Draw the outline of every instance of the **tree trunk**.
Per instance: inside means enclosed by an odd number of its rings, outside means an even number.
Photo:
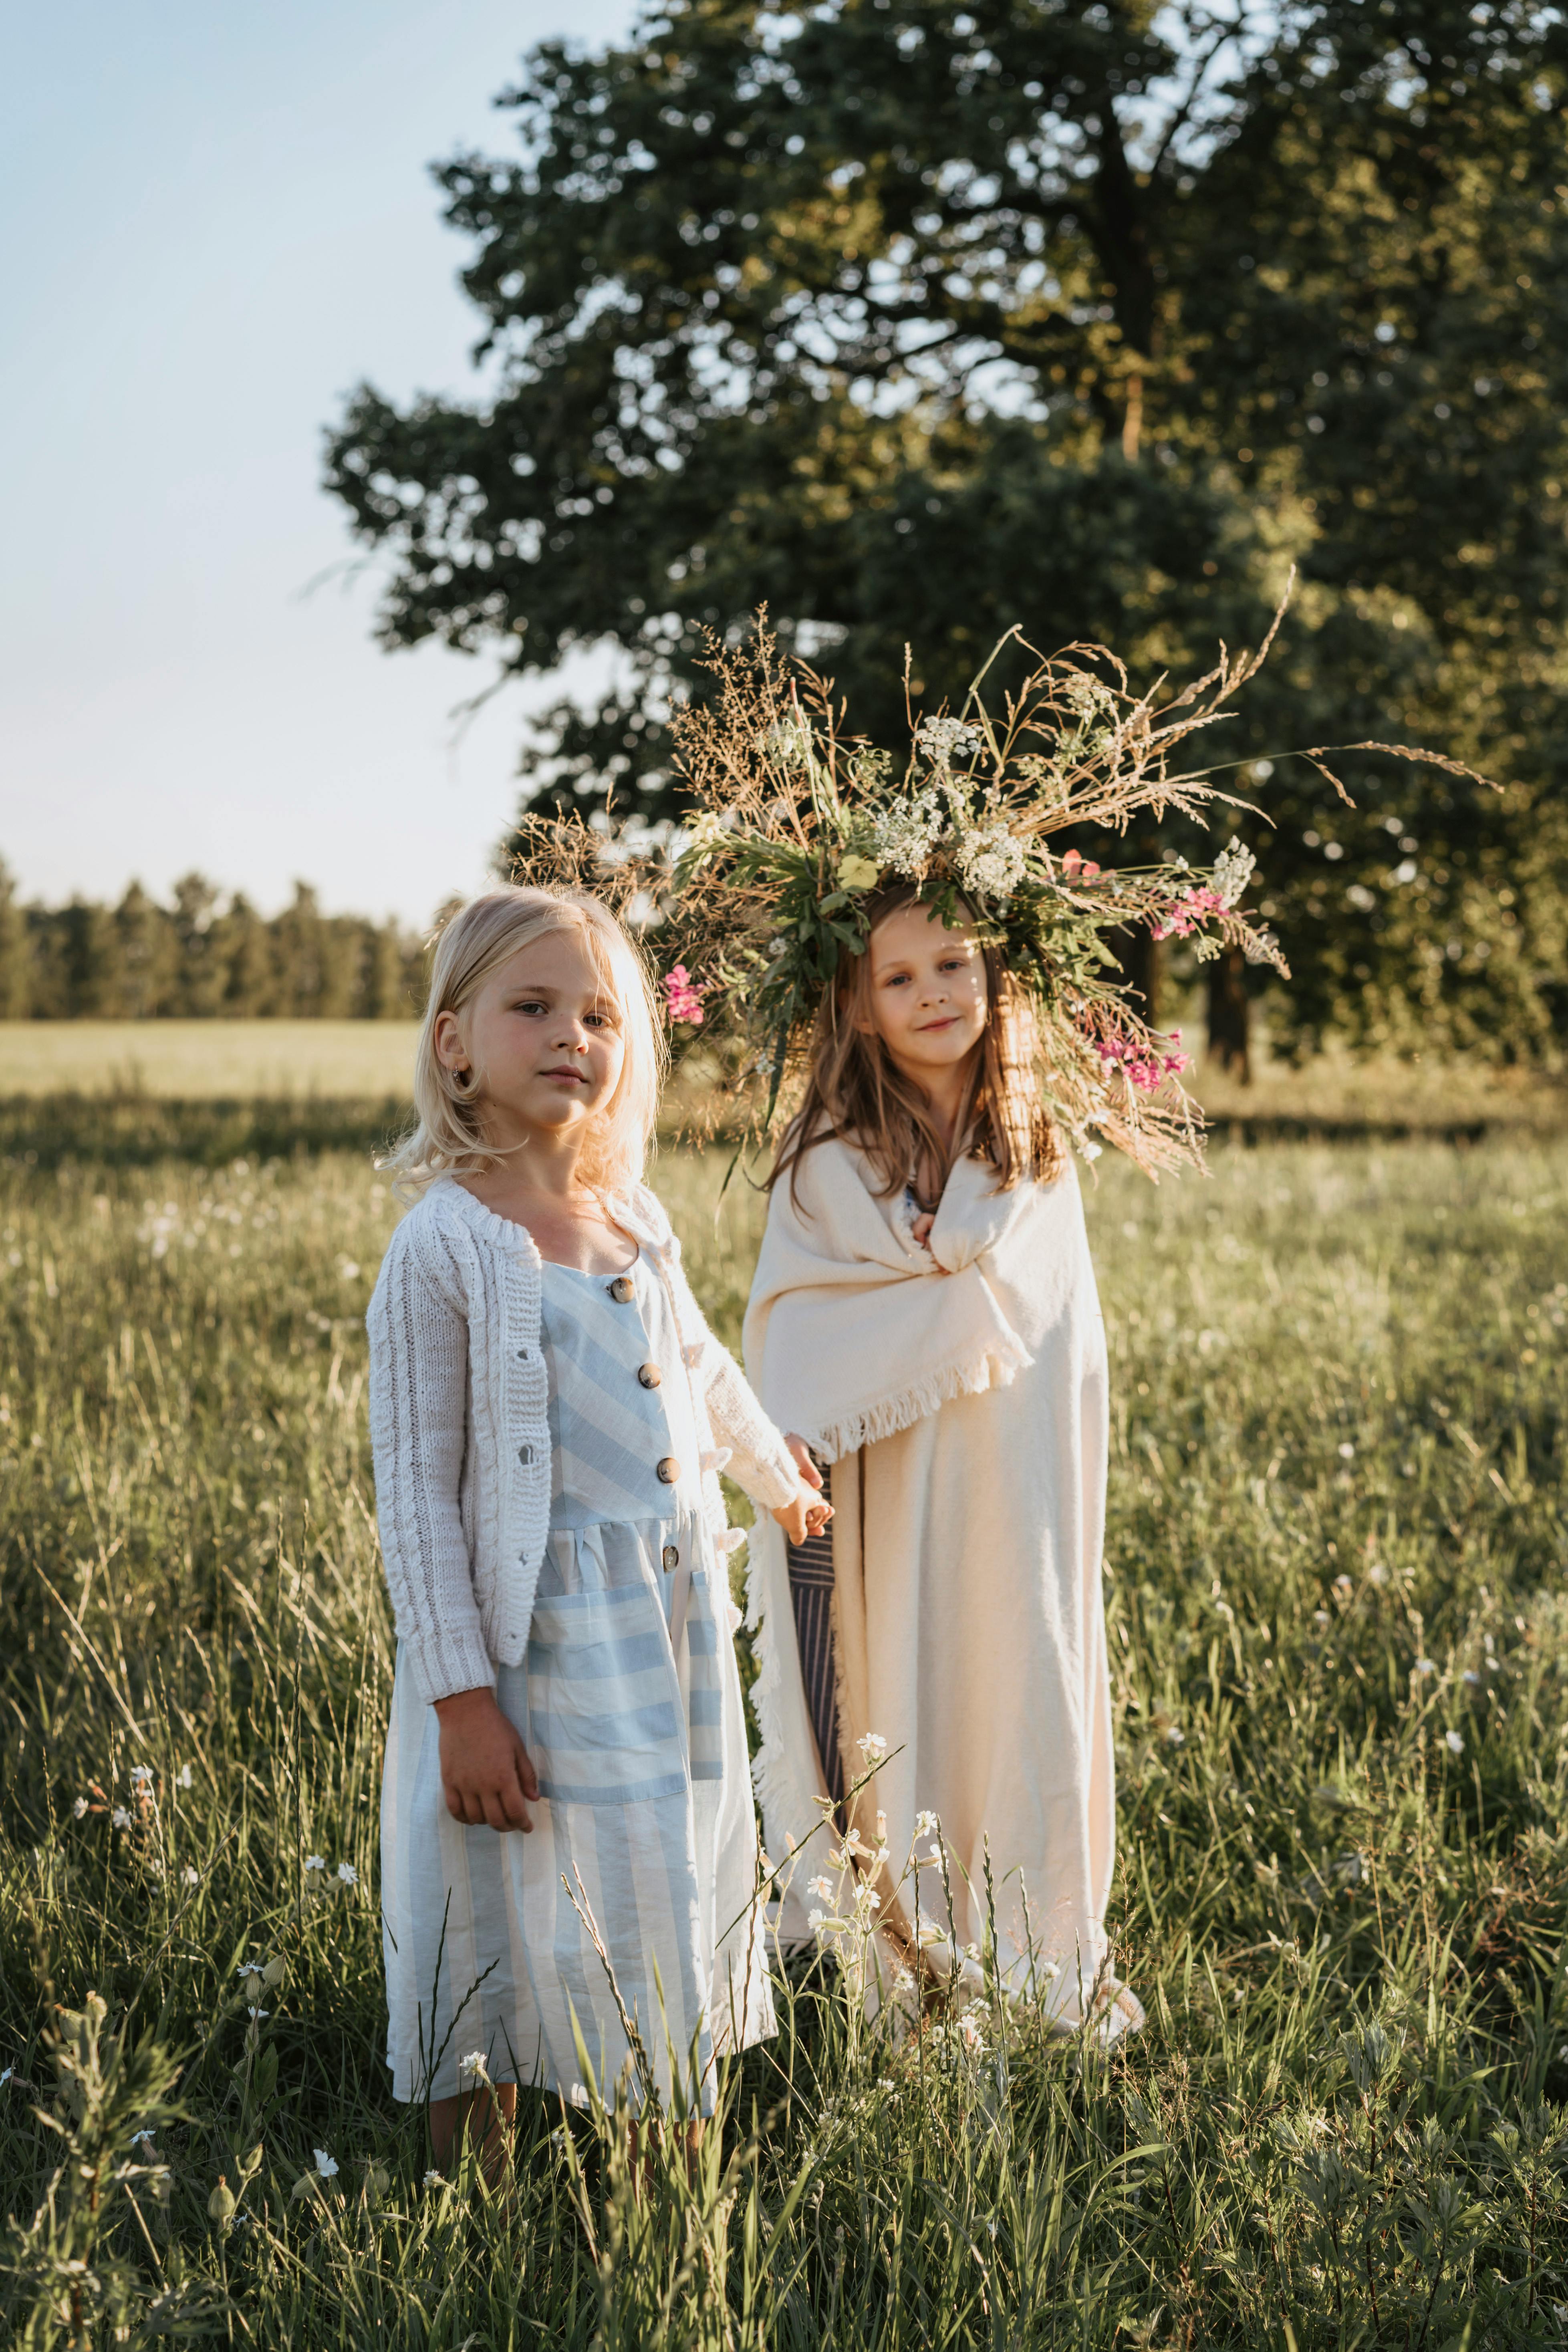
[[[1158,1025],[1162,958],[1160,943],[1142,929],[1110,934],[1107,943],[1114,949],[1122,982],[1128,991],[1133,1012],[1152,1027]]]
[[[1250,1084],[1249,1026],[1250,1001],[1246,983],[1245,958],[1239,947],[1226,947],[1207,967],[1207,1050],[1222,1068],[1238,1078],[1243,1085]]]

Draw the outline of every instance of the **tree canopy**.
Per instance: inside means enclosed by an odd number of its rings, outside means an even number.
[[[1037,646],[1103,639],[1143,678],[1260,636],[1292,562],[1300,583],[1279,653],[1237,716],[1230,751],[1272,823],[1246,819],[1296,973],[1288,1015],[1299,1036],[1545,1048],[1568,1012],[1563,667],[1568,37],[1554,9],[1394,0],[1116,5],[1110,0],[842,0],[789,15],[733,0],[696,0],[650,14],[626,46],[593,55],[545,44],[501,101],[521,133],[517,160],[462,155],[438,169],[450,222],[473,241],[464,283],[484,321],[479,396],[397,406],[363,387],[330,442],[329,476],[361,534],[392,558],[382,628],[392,646],[436,635],[522,674],[605,640],[621,649],[621,688],[595,711],[555,710],[528,754],[529,787],[668,811],[661,721],[671,694],[690,688],[703,629],[731,633],[763,602],[786,639],[830,670],[868,732],[897,723],[906,640],[928,701],[960,691],[991,644],[1016,622]],[[1287,748],[1369,737],[1432,743],[1501,778],[1504,793],[1363,757],[1346,763],[1354,812]]]

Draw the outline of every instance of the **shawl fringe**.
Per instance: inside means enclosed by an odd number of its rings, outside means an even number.
[[[899,1433],[937,1412],[942,1404],[960,1396],[977,1394],[1011,1384],[1019,1371],[1028,1369],[1032,1360],[1020,1342],[989,1344],[974,1358],[952,1363],[895,1393],[811,1433],[810,1443],[830,1465],[870,1444]]]

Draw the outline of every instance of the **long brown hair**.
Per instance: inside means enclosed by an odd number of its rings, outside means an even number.
[[[888,1198],[910,1181],[912,1170],[930,1168],[944,1183],[955,1160],[966,1151],[990,1164],[999,1191],[1057,1174],[1062,1162],[1059,1142],[1039,1098],[1033,1008],[991,944],[980,945],[986,980],[987,1018],[971,1060],[967,1096],[950,1148],[940,1135],[923,1089],[896,1068],[870,1020],[870,939],[862,953],[843,958],[834,982],[823,994],[809,1043],[806,1088],[801,1108],[787,1129],[767,1187],[789,1171],[795,1198],[801,1160],[809,1150],[834,1136],[863,1150],[879,1180],[879,1197]],[[914,885],[898,885],[879,893],[865,908],[872,929],[920,898]]]

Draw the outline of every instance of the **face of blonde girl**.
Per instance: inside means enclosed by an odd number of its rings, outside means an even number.
[[[524,1133],[545,1131],[560,1136],[588,1122],[613,1097],[626,1057],[621,1010],[577,931],[565,929],[547,934],[521,950],[490,973],[459,1013],[442,1013],[436,1028],[436,1050],[447,1067],[476,1072],[488,1120],[499,1142]]]
[[[962,1062],[981,1039],[987,1017],[986,977],[982,952],[969,926],[948,929],[931,908],[913,903],[898,909],[875,926],[866,951],[870,961],[868,1023],[881,1039],[896,1068],[918,1081],[928,1082]]]

